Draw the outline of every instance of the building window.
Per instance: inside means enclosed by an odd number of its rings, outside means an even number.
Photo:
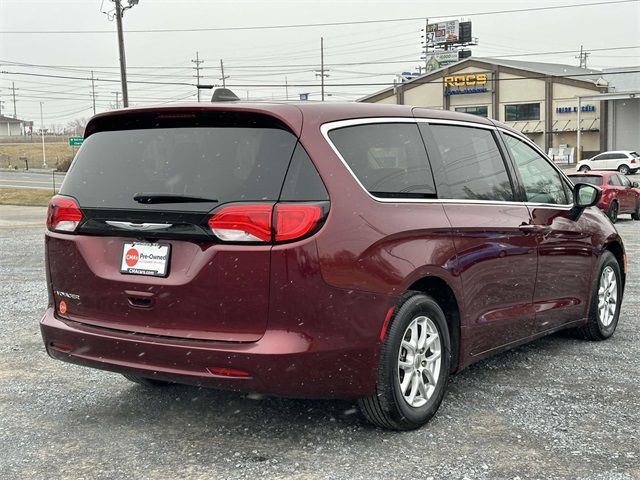
[[[530,104],[525,104],[505,105],[505,121],[510,121],[540,120],[540,103],[532,103]]]
[[[488,106],[471,106],[469,107],[459,107],[455,108],[456,112],[471,114],[483,117],[488,117]]]

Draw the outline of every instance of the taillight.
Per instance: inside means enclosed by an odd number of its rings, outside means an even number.
[[[319,224],[323,216],[323,206],[316,204],[287,203],[275,205],[275,216],[273,204],[238,204],[225,207],[214,213],[208,221],[208,226],[215,235],[223,241],[232,242],[259,242],[264,243],[289,241],[301,238],[311,233]]]
[[[269,242],[271,239],[271,227],[272,205],[262,204],[255,205],[233,205],[225,207],[216,213],[209,219],[208,224],[214,234],[222,240],[234,242]]]
[[[635,158],[631,158],[630,161],[630,163],[636,163],[636,159]]]
[[[72,198],[59,195],[55,195],[49,202],[47,214],[47,228],[52,231],[61,232],[73,232],[82,220],[83,216],[81,211],[76,201]]]
[[[311,231],[317,224],[322,212],[321,207],[317,205],[297,204],[278,204],[276,207],[276,224],[275,241],[287,241],[302,237]]]

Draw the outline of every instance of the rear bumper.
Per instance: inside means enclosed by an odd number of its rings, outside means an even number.
[[[369,340],[368,344],[342,345],[313,338],[302,333],[282,330],[268,330],[258,342],[238,343],[191,340],[136,334],[96,327],[57,318],[50,307],[41,320],[41,331],[48,354],[55,359],[85,366],[174,382],[236,391],[264,393],[290,397],[321,398],[355,398],[369,395],[374,391],[379,347],[379,342]],[[214,375],[208,371],[207,367],[236,369],[248,372],[249,376],[243,378]]]

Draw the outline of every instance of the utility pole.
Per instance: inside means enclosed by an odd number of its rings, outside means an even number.
[[[196,58],[194,61],[192,58],[191,62],[195,64],[195,67],[192,67],[196,70],[197,86],[197,101],[200,102],[200,68],[201,70],[200,64],[204,63],[204,60],[199,60],[199,53],[197,50],[196,54]]]
[[[95,90],[94,73],[92,69],[91,74],[92,96],[93,114],[96,115],[96,99]]]
[[[324,101],[324,56],[323,41],[323,37],[321,37],[321,101]]]
[[[128,92],[126,70],[126,63],[124,43],[122,22],[122,18],[124,11],[121,4],[121,0],[114,0],[116,8],[116,21],[118,38],[119,56],[120,62],[121,84],[123,100],[123,106],[128,108]]]
[[[44,132],[43,111],[43,103],[45,102],[40,101],[40,105],[41,127],[41,134],[42,144],[43,164],[43,168],[47,169],[46,158],[45,143]]]
[[[580,53],[579,56],[575,56],[574,58],[578,58],[579,60],[579,67],[582,68],[587,68],[587,57],[591,54],[586,51],[583,50],[583,45],[581,45]]]
[[[324,83],[325,77],[329,77],[329,75],[325,73],[324,62],[324,54],[323,37],[321,37],[321,44],[320,48],[321,64],[320,72],[315,73],[316,77],[320,76],[321,80],[321,101],[324,101],[325,94]]]
[[[220,80],[221,79],[223,83],[223,88],[226,88],[226,79],[230,77],[229,76],[225,76],[224,71],[223,59],[220,60],[221,76]]]
[[[12,82],[12,86],[13,102],[14,112],[13,116],[16,120],[17,119],[16,100],[16,96],[15,92],[16,92],[15,84],[16,83]]]
[[[111,93],[115,94],[115,108],[118,109],[119,107],[119,91],[112,91]]]

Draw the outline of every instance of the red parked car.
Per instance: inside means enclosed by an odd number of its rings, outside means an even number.
[[[617,325],[625,282],[626,260],[623,242],[612,224],[595,205],[601,192],[591,184],[572,184],[529,139],[504,125],[476,116],[404,106],[356,104],[257,104],[228,102],[113,111],[93,117],[86,128],[85,139],[62,186],[49,205],[45,243],[50,303],[40,325],[47,351],[55,359],[122,373],[129,379],[149,386],[180,383],[286,396],[357,399],[366,418],[380,427],[405,430],[426,424],[441,403],[449,375],[485,357],[569,327],[585,339],[602,340],[612,336]]]
[[[590,171],[587,173],[577,173],[568,175],[571,180],[575,183],[587,183],[596,185],[602,190],[602,196],[597,206],[615,223],[620,214],[630,214],[633,220],[640,220],[640,189],[637,182],[632,182],[627,176],[615,172],[605,171]]]

